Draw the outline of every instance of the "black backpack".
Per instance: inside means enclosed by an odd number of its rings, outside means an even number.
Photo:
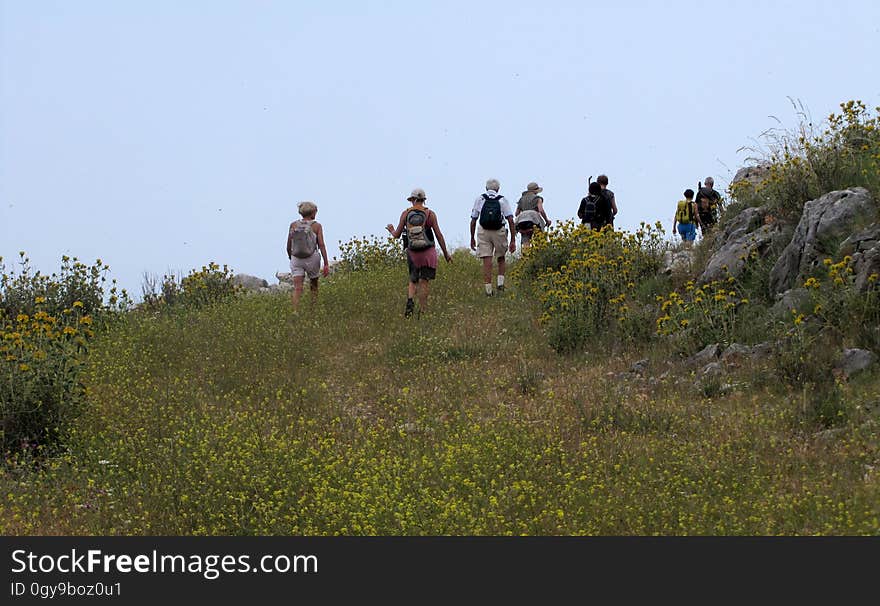
[[[591,194],[581,200],[581,211],[579,215],[584,224],[591,224],[597,221],[598,217],[598,206],[599,196],[595,196]]]
[[[484,202],[479,217],[479,223],[484,229],[491,230],[500,230],[503,226],[503,219],[500,201],[501,196],[493,198],[486,194],[482,195]]]

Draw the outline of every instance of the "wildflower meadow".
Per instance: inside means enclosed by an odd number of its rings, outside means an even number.
[[[766,293],[766,262],[746,258],[747,271],[710,281],[662,273],[664,253],[674,248],[660,225],[642,225],[635,233],[563,223],[535,236],[532,247],[512,260],[510,285],[501,296],[485,297],[479,260],[463,249],[439,267],[428,308],[417,320],[403,317],[408,268],[399,241],[371,236],[349,240],[315,302],[307,298],[295,312],[288,293],[248,293],[232,287],[232,269],[212,262],[182,278],[169,276],[146,285],[144,301],[136,305],[108,279],[108,265],[63,259],[60,274],[47,276],[30,271],[24,254],[15,266],[0,268],[0,396],[4,463],[0,475],[0,527],[6,535],[872,535],[880,533],[880,382],[877,365],[853,377],[835,371],[835,355],[846,347],[880,348],[877,275],[856,286],[850,255],[829,256],[798,285],[806,294],[798,304],[780,310]],[[830,117],[823,135],[785,137],[765,180],[732,190],[723,223],[745,207],[771,203],[783,215],[829,187],[854,180],[877,194],[877,117],[856,101]],[[707,367],[693,361],[706,347],[726,352]],[[698,260],[712,246],[708,237],[695,250]]]

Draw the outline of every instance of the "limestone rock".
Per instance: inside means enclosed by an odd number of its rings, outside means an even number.
[[[797,284],[822,258],[831,256],[837,252],[838,243],[852,233],[861,222],[873,220],[876,216],[877,206],[871,195],[865,188],[856,188],[831,192],[805,204],[801,218],[789,243],[777,261],[770,274],[770,288],[771,294],[783,293]]]
[[[733,238],[738,238],[757,229],[762,225],[767,214],[767,210],[763,207],[749,207],[740,212],[724,225],[723,234],[723,241],[727,241]]]
[[[810,291],[804,288],[795,288],[787,291],[780,296],[772,309],[773,314],[779,317],[788,317],[792,311],[805,312],[811,310],[812,296]]]
[[[687,273],[693,268],[694,254],[692,250],[685,250],[675,252],[671,251],[666,251],[664,255],[664,268],[661,272],[666,275]]]
[[[747,358],[752,354],[752,348],[748,346],[736,343],[732,343],[721,353],[721,360],[726,363],[734,363]]]
[[[877,360],[877,355],[868,350],[860,349],[844,349],[842,358],[836,367],[848,378],[871,367]]]
[[[741,227],[734,236],[727,240],[711,257],[699,279],[700,284],[725,279],[729,276],[735,277],[741,274],[746,265],[747,260],[753,255],[764,256],[770,249],[775,237],[779,232],[778,227],[771,225],[764,225],[752,232],[746,232],[745,227]]]
[[[853,255],[861,252],[865,252],[877,247],[880,243],[880,224],[875,224],[868,228],[852,235],[842,242],[839,248],[838,254],[843,255]]]
[[[769,175],[770,163],[759,163],[758,165],[742,167],[736,173],[730,184],[730,189],[733,190],[737,184],[746,183],[754,187],[760,184]]]
[[[704,366],[709,363],[716,361],[722,352],[721,346],[716,343],[707,346],[701,351],[687,359],[686,361],[689,365],[698,366]]]
[[[773,354],[774,346],[769,342],[763,342],[755,345],[751,347],[750,357],[754,360],[762,359],[768,357]]]
[[[269,287],[268,282],[264,279],[246,274],[235,274],[231,280],[232,284],[248,291],[259,291],[259,289]]]
[[[292,273],[288,272],[276,272],[275,276],[279,281],[280,283],[284,283],[293,284],[293,278]]]
[[[865,291],[873,286],[875,288],[880,287],[880,279],[871,276],[880,276],[880,243],[877,246],[865,252],[857,252],[853,257],[853,267],[855,274],[855,288],[860,291]]]

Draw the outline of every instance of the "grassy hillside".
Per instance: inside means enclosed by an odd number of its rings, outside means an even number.
[[[587,347],[576,354],[559,354],[552,350],[537,320],[540,313],[524,284],[514,284],[504,297],[484,297],[477,260],[458,252],[452,265],[442,265],[430,299],[431,310],[419,320],[403,321],[405,267],[379,267],[335,275],[323,283],[318,305],[305,304],[295,316],[285,295],[246,296],[199,309],[176,308],[162,313],[130,313],[92,344],[85,384],[89,404],[74,424],[67,451],[41,467],[10,466],[0,481],[0,525],[5,534],[820,534],[877,533],[880,528],[880,476],[876,473],[877,425],[849,424],[831,439],[819,438],[798,412],[804,395],[782,387],[767,368],[742,364],[723,389],[707,389],[667,346],[653,341],[654,351],[639,351],[640,345]],[[879,394],[876,378],[846,385],[848,398],[869,400]],[[625,371],[641,357],[649,358],[646,378]]]
[[[612,534],[879,534],[880,523],[880,374],[876,363],[859,372],[838,366],[844,350],[867,357],[880,351],[880,275],[863,255],[830,243],[807,274],[796,277],[799,299],[780,307],[768,288],[769,274],[785,238],[741,257],[743,270],[702,284],[694,280],[723,241],[720,233],[741,214],[756,206],[789,237],[807,201],[836,188],[858,186],[880,196],[880,111],[850,100],[815,135],[811,125],[772,140],[759,179],[736,182],[718,231],[698,244],[692,265],[667,275],[660,271],[669,243],[657,226],[644,225],[634,234],[559,225],[537,236],[528,255],[514,262],[507,294],[489,299],[483,293],[479,262],[465,251],[441,268],[422,318],[403,320],[407,271],[398,244],[361,238],[341,246],[343,263],[323,284],[317,305],[307,300],[296,314],[284,294],[236,295],[228,268],[212,264],[179,279],[167,275],[133,311],[125,294],[102,286],[107,266],[98,261],[91,267],[65,257],[59,275],[31,274],[23,252],[18,274],[0,265],[0,446],[6,457],[0,476],[0,530],[5,534],[261,534],[331,535]],[[736,354],[692,359],[704,347]],[[876,212],[852,228],[880,225]]]

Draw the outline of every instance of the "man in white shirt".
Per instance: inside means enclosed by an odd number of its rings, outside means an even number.
[[[489,179],[486,183],[486,192],[476,199],[471,215],[470,228],[471,239],[470,246],[483,261],[484,287],[487,296],[493,296],[492,279],[492,260],[496,257],[498,266],[497,287],[499,292],[504,291],[507,252],[513,253],[516,249],[513,215],[509,202],[499,194],[500,184],[496,179]],[[475,230],[479,221],[480,229]]]

